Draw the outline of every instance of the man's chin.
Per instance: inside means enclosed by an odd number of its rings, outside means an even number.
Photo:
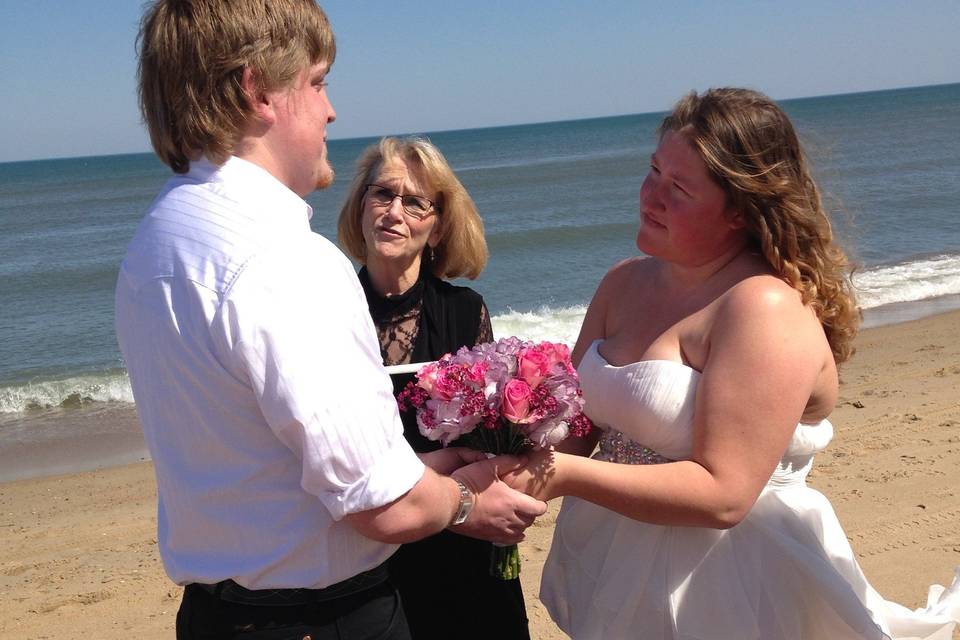
[[[315,188],[316,190],[320,190],[328,188],[333,184],[335,176],[333,168],[328,165],[325,170],[318,177]]]

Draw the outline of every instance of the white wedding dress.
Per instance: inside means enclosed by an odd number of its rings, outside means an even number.
[[[781,462],[748,516],[731,530],[652,525],[636,521],[580,499],[566,497],[559,516],[550,553],[543,572],[540,596],[558,626],[574,639],[713,640],[828,640],[906,638],[949,640],[960,613],[960,577],[947,589],[931,586],[927,608],[915,611],[885,600],[867,583],[828,499],[805,484],[815,454],[825,448],[833,436],[833,427],[826,419],[818,424],[799,424]],[[691,457],[694,395],[701,374],[685,365],[670,361],[642,361],[620,367],[605,362],[594,342],[578,367],[589,417],[605,432],[597,458],[624,463],[656,463],[658,455],[675,460]]]

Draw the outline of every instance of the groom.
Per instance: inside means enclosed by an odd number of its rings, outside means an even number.
[[[334,38],[324,12],[311,0],[155,0],[144,13],[139,38],[139,101],[157,155],[175,171],[136,231],[120,271],[116,293],[116,330],[156,472],[158,491],[158,544],[170,579],[186,587],[177,620],[177,638],[227,638],[254,631],[257,638],[322,637],[333,631],[362,630],[364,637],[409,638],[401,605],[382,565],[397,546],[454,525],[461,533],[505,543],[517,542],[545,505],[507,487],[495,475],[516,460],[483,461],[467,465],[453,449],[419,458],[406,444],[363,294],[349,263],[331,243],[310,231],[311,208],[302,197],[334,180],[326,155],[326,128],[336,117],[326,92],[326,77],[335,56]]]

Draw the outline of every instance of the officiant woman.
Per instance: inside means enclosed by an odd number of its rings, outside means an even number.
[[[474,203],[437,147],[422,138],[385,138],[365,150],[358,161],[356,173],[338,220],[338,239],[342,249],[363,266],[358,273],[379,338],[385,366],[430,361],[460,348],[494,340],[489,315],[482,297],[471,288],[451,285],[447,280],[460,277],[475,279],[485,267],[488,255],[482,222]],[[526,613],[519,579],[503,580],[489,575],[491,543],[445,531],[426,539],[402,546],[389,562],[390,571],[400,593],[414,639],[478,638],[529,639]],[[433,451],[441,446],[419,434],[414,411],[401,412],[406,438],[417,452]],[[413,378],[413,374],[393,375],[395,396]]]

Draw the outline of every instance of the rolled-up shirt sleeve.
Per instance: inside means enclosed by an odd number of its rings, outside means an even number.
[[[347,514],[384,506],[405,494],[423,476],[424,466],[405,440],[389,378],[383,368],[376,336],[360,286],[347,260],[328,242],[316,236],[302,243],[265,254],[243,268],[221,305],[222,322],[231,348],[232,365],[251,385],[265,420],[277,437],[298,456],[302,463],[301,486],[318,497],[337,521]]]

